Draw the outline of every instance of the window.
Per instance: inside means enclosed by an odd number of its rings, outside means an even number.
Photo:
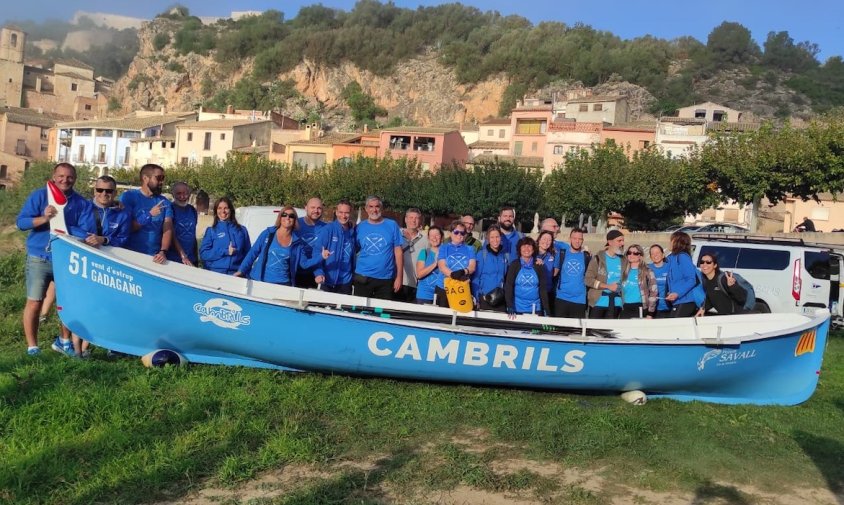
[[[226,139],[226,135],[225,133],[221,133],[220,136],[220,140],[224,140]]]
[[[74,83],[71,83],[71,91],[77,91],[78,89],[78,84]]]
[[[499,130],[499,138],[505,138],[506,131],[507,130],[502,128],[502,129]]]
[[[542,120],[518,120],[516,127],[516,133],[524,135],[535,135],[544,133],[546,128],[546,121]]]
[[[414,137],[413,142],[413,151],[433,151],[435,144],[435,139],[432,137]]]
[[[97,163],[106,163],[107,146],[105,144],[101,144],[100,143],[98,152]]]
[[[538,148],[538,142],[532,142],[531,149],[532,152],[537,152]]]
[[[166,141],[162,141],[161,144],[161,148],[164,149],[167,147],[167,143]]]
[[[148,149],[151,150],[152,150],[153,146],[153,142],[151,140],[148,144]]]
[[[564,146],[559,145],[555,145],[553,148],[553,154],[556,155],[560,155],[564,154]]]
[[[10,42],[12,47],[16,47],[18,38],[17,34],[13,33],[11,35]]]
[[[42,152],[46,152],[48,151],[48,147],[47,144],[41,144],[40,147],[40,151]]]
[[[695,111],[694,116],[695,118],[700,119],[705,119],[706,117],[706,110],[699,109]]]
[[[175,148],[175,141],[171,141],[170,144],[170,148]]]
[[[579,107],[579,112],[588,112],[588,104],[580,104]]]
[[[488,129],[487,135],[490,136],[494,136],[494,129]]]
[[[210,150],[211,148],[211,136],[212,136],[211,132],[205,132],[203,149],[206,150]]]
[[[84,162],[85,160],[85,145],[80,145],[78,151],[78,159],[74,160],[76,162]]]
[[[0,179],[4,179],[7,178],[7,165],[0,165]]]
[[[187,141],[192,141],[193,139],[193,134],[192,132],[188,132],[187,135]]]
[[[804,258],[805,268],[813,278],[824,280],[830,280],[830,257],[828,252],[804,251]]]
[[[593,107],[593,111],[602,111],[603,109],[602,104],[594,104]]]
[[[128,145],[125,149],[124,157],[123,161],[123,165],[127,165],[129,164],[130,156],[130,148]]]
[[[406,150],[409,148],[411,139],[410,136],[396,135],[391,135],[389,143],[389,148],[395,150]]]
[[[514,155],[517,156],[521,156],[523,148],[523,142],[519,141],[518,141],[514,143]]]
[[[640,148],[643,149],[647,149],[650,145],[651,144],[650,141],[644,140],[642,141],[640,141]]]
[[[187,165],[188,163],[188,158],[186,157],[182,157],[180,163],[183,165]]]

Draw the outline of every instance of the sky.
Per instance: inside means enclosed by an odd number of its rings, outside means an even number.
[[[538,0],[523,2],[496,0],[463,0],[462,4],[474,6],[484,11],[495,10],[505,15],[518,14],[536,23],[543,21],[558,21],[571,25],[580,21],[597,29],[611,32],[625,39],[629,39],[648,34],[667,39],[690,35],[705,43],[709,33],[723,21],[737,22],[747,27],[761,47],[769,31],[788,31],[795,42],[808,41],[818,44],[821,51],[818,56],[822,63],[830,56],[844,55],[844,0],[807,0],[800,2],[789,0],[707,0],[696,2],[685,0]],[[325,6],[350,11],[354,5],[354,0],[179,0],[146,0],[141,2],[121,0],[73,0],[61,2],[54,0],[30,0],[23,2],[5,0],[0,17],[1,22],[28,19],[38,21],[49,19],[69,20],[76,10],[113,13],[149,19],[176,3],[187,6],[195,16],[227,16],[233,11],[276,9],[282,11],[287,19],[294,18],[300,7],[320,3]],[[410,8],[448,3],[440,1],[396,0],[395,5]]]

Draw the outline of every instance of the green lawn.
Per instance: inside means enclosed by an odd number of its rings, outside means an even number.
[[[844,337],[840,332],[829,345],[818,390],[811,400],[797,408],[726,406],[658,400],[641,407],[630,406],[614,396],[582,396],[563,394],[205,366],[149,370],[134,359],[107,361],[101,349],[87,362],[66,359],[47,348],[58,327],[54,320],[41,330],[42,357],[26,357],[19,316],[23,305],[22,255],[0,255],[0,502],[22,504],[131,503],[176,500],[202,485],[233,486],[265,471],[299,463],[327,469],[339,461],[375,461],[374,468],[365,471],[351,467],[331,477],[306,483],[272,503],[384,503],[382,484],[400,497],[464,486],[481,490],[512,492],[575,503],[604,503],[605,497],[577,487],[566,489],[557,480],[528,469],[502,470],[495,462],[512,458],[598,471],[633,487],[655,491],[676,490],[699,493],[718,481],[773,490],[810,486],[844,491]]]

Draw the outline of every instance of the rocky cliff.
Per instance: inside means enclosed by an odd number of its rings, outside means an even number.
[[[438,123],[479,120],[497,114],[502,95],[509,82],[502,76],[471,85],[459,84],[452,70],[439,63],[436,54],[430,53],[400,63],[391,76],[377,76],[348,62],[334,68],[303,61],[291,71],[278,75],[279,80],[291,79],[304,99],[291,104],[284,112],[298,118],[309,107],[321,107],[327,115],[339,119],[346,110],[345,104],[339,97],[344,87],[354,80],[393,116],[399,116],[422,125]],[[207,98],[212,90],[232,87],[238,80],[249,75],[252,65],[250,60],[241,62],[239,70],[224,74],[213,56],[201,56],[196,54],[180,55],[169,45],[160,50],[155,50],[153,41],[158,33],[172,34],[177,28],[173,21],[157,19],[144,25],[139,32],[140,50],[125,75],[114,86],[113,95],[120,103],[124,112],[140,109],[153,110],[163,107],[170,111],[191,110]]]

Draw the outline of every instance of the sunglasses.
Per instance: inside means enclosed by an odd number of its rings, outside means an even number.
[[[280,213],[280,216],[284,218],[296,219],[297,218],[297,214],[293,213]]]
[[[451,232],[453,235],[462,236],[466,235],[466,233],[465,231],[455,230]]]
[[[714,264],[714,261],[706,260],[702,260],[698,263],[701,264]]]
[[[640,252],[632,251],[628,251],[627,254],[629,256],[633,255],[634,256],[640,256],[643,254]]]
[[[95,188],[95,190],[97,193],[101,193],[105,192],[107,194],[112,194],[116,191],[114,189],[106,188]]]

